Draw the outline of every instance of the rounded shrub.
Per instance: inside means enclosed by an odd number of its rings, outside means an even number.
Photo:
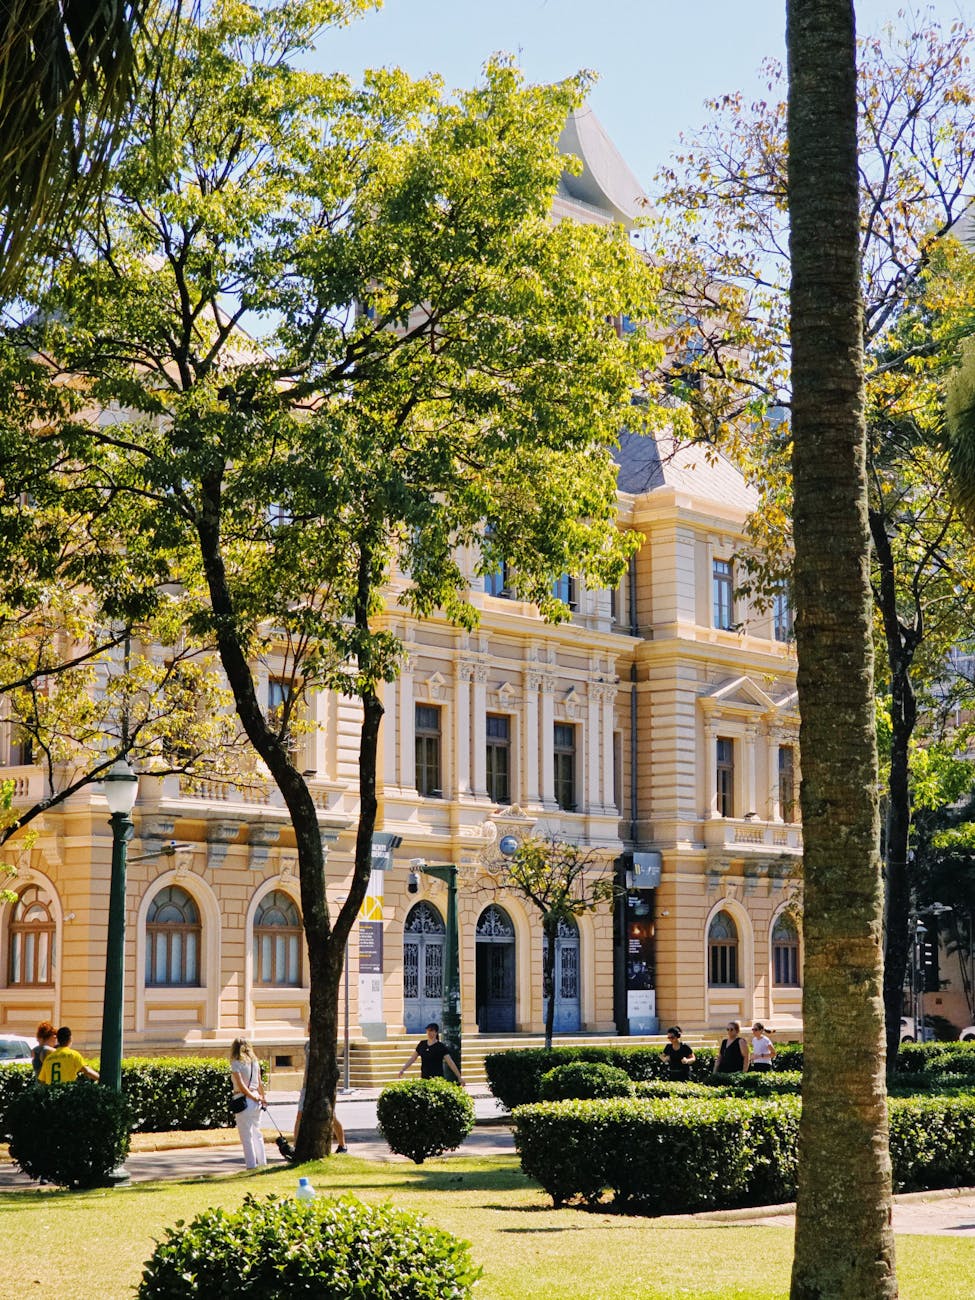
[[[542,1101],[553,1101],[626,1097],[633,1095],[633,1084],[624,1070],[608,1064],[579,1061],[555,1067],[542,1075],[540,1082],[540,1093]]]
[[[124,1098],[106,1087],[80,1080],[68,1084],[32,1087],[13,1100],[8,1112],[11,1157],[27,1175],[65,1186],[86,1188],[106,1184],[113,1171],[123,1162],[129,1151],[130,1137],[130,1112]]]
[[[401,1081],[390,1084],[381,1092],[377,1105],[378,1128],[393,1152],[404,1155],[419,1164],[426,1158],[457,1148],[471,1132],[475,1120],[474,1104],[465,1090],[443,1079]]]
[[[258,1297],[262,1300],[280,1300],[301,1295],[323,1298],[356,1297],[389,1300],[467,1300],[481,1271],[470,1259],[469,1244],[424,1223],[418,1215],[395,1210],[388,1205],[368,1206],[351,1197],[300,1203],[271,1196],[262,1201],[249,1194],[239,1209],[230,1212],[217,1208],[204,1211],[189,1223],[170,1228],[145,1265],[138,1296],[146,1300],[181,1300],[185,1297]]]

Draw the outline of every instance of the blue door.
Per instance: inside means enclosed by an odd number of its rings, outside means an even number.
[[[445,934],[445,924],[438,910],[428,902],[424,901],[415,905],[407,915],[404,933],[403,989],[404,997],[404,1026],[408,1033],[422,1033],[430,1022],[439,1023],[442,1017],[443,972],[443,953]]]
[[[580,980],[580,949],[578,928],[570,918],[559,922],[556,946],[554,979],[555,1005],[553,1032],[560,1034],[577,1032],[581,1026]],[[543,1017],[547,1017],[547,999],[543,999]]]

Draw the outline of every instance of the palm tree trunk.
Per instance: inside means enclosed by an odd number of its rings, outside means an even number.
[[[852,0],[788,0],[790,236],[797,633],[804,849],[804,989],[805,1071],[792,1300],[863,1300],[896,1296],[884,1069],[878,783],[874,713],[863,383],[856,130],[857,118],[854,18]]]

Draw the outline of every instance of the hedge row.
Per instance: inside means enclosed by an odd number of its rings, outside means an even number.
[[[229,1109],[232,1088],[227,1062],[214,1058],[132,1058],[122,1062],[122,1092],[128,1104],[133,1132],[185,1131],[229,1127],[233,1122]],[[34,1084],[34,1076],[31,1066],[4,1066],[0,1073],[0,1135],[7,1136],[5,1116],[13,1099]]]
[[[591,1046],[521,1049],[490,1054],[484,1059],[488,1081],[494,1096],[508,1108],[540,1101],[540,1077],[553,1068],[573,1062],[597,1062],[621,1069],[635,1082],[666,1080],[668,1075],[661,1048],[642,1045],[633,1047]],[[975,1077],[975,1043],[934,1042],[904,1045],[897,1056],[897,1072],[913,1079],[940,1079],[946,1075]],[[778,1044],[771,1074],[793,1073],[803,1070],[803,1048],[800,1043]],[[694,1047],[696,1059],[690,1069],[692,1082],[714,1082],[713,1071],[716,1048],[709,1046]],[[750,1073],[743,1078],[754,1080],[770,1076]],[[745,1084],[762,1092],[769,1085]],[[732,1076],[725,1076],[721,1082],[725,1085]]]
[[[489,1085],[494,1096],[510,1109],[540,1100],[540,1077],[553,1068],[573,1062],[596,1062],[622,1069],[635,1083],[669,1079],[669,1074],[660,1047],[641,1046],[631,1047],[592,1046],[518,1049],[486,1055],[485,1066]],[[782,1044],[777,1047],[772,1073],[779,1071],[795,1072],[802,1069],[803,1053],[802,1044]],[[712,1079],[716,1050],[708,1045],[694,1048],[696,1059],[691,1068],[691,1081],[703,1083]]]
[[[515,1138],[525,1174],[539,1182],[557,1206],[578,1195],[593,1204],[607,1187],[619,1207],[649,1213],[682,1213],[727,1206],[774,1203],[789,1199],[795,1184],[795,1155],[800,1107],[795,1098],[761,1102],[725,1097],[650,1100],[577,1101],[526,1105],[515,1111]]]
[[[797,1136],[802,1103],[794,1095],[762,1100],[710,1095],[648,1100],[575,1101],[526,1105],[515,1111],[515,1137],[524,1172],[541,1184],[557,1206],[576,1196],[594,1203],[607,1188],[621,1208],[657,1215],[789,1201],[795,1196]],[[962,1186],[975,1181],[975,1095],[890,1099],[890,1153],[896,1191]]]

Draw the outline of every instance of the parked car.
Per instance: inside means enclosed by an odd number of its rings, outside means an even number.
[[[975,1024],[962,1029],[959,1036],[960,1040],[964,1042],[971,1041],[975,1041]]]
[[[913,1017],[902,1017],[900,1022],[901,1032],[900,1042],[905,1043],[913,1043],[917,1041],[915,1029],[915,1022]],[[934,1041],[936,1037],[934,1028],[929,1025],[924,1025],[922,1029],[922,1041]]]
[[[32,1044],[26,1039],[18,1036],[0,1035],[0,1065],[15,1063],[29,1063],[31,1059]]]

